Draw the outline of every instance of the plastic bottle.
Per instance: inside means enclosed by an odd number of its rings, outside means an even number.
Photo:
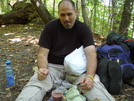
[[[15,82],[14,77],[13,69],[11,65],[11,63],[8,59],[6,62],[6,69],[5,67],[6,77],[7,87],[12,88],[12,86],[15,86]]]
[[[67,101],[66,96],[66,92],[64,92],[63,95],[63,101]]]

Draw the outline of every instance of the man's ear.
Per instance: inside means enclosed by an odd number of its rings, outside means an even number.
[[[78,10],[75,10],[76,16],[78,15]]]
[[[75,10],[76,17],[78,14],[78,10]]]

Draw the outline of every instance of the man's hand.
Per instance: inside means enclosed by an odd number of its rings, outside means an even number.
[[[92,79],[89,77],[85,77],[81,80],[80,84],[80,88],[83,90],[88,90],[92,88],[93,88],[94,84],[92,83],[94,83]]]
[[[41,80],[45,79],[49,71],[48,69],[44,68],[39,68],[38,73],[38,79]]]

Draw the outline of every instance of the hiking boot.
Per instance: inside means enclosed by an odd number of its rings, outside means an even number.
[[[108,89],[109,82],[108,73],[108,67],[107,69],[108,65],[108,59],[106,58],[102,58],[104,59],[100,60],[99,65],[98,63],[97,73],[100,78],[101,83],[105,86],[106,89]]]
[[[109,81],[109,90],[108,88],[109,93],[116,95],[120,94],[122,87],[123,82],[122,81],[122,70],[119,64],[115,61],[109,61],[108,67],[108,71],[109,77],[110,78]]]

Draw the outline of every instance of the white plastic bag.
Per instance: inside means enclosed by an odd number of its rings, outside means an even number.
[[[71,53],[66,56],[64,60],[64,64],[65,70],[68,74],[70,74],[78,76],[85,72],[86,70],[86,63],[87,61],[84,49],[83,50],[83,46],[79,47],[81,48],[76,49]]]
[[[86,97],[85,97],[79,93],[78,88],[77,90],[77,86],[74,86],[72,87],[67,91],[66,96],[67,101],[86,101]]]

